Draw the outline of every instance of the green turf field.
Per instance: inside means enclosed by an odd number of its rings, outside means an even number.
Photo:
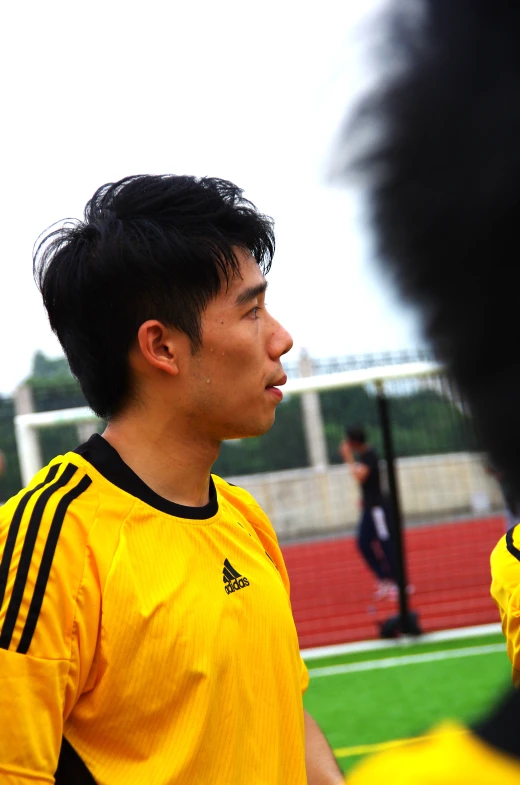
[[[490,636],[394,647],[307,661],[311,678],[304,705],[320,724],[335,752],[342,770],[347,771],[363,756],[383,742],[405,738],[424,733],[434,724],[447,718],[473,721],[510,683],[510,667],[502,634]],[[362,745],[368,749],[355,749]],[[344,666],[347,672],[340,672]]]

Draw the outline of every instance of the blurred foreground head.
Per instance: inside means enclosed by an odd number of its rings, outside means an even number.
[[[458,384],[476,418],[485,447],[489,449],[496,465],[505,471],[520,493],[520,88],[520,3],[512,0],[395,0],[386,15],[386,43],[379,53],[394,74],[364,99],[354,118],[347,124],[342,140],[349,161],[340,174],[359,174],[368,191],[369,208],[381,264],[392,273],[401,294],[420,309],[425,336]]]

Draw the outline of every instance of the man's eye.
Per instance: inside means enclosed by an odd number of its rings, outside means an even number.
[[[249,313],[250,317],[254,319],[258,319],[258,312],[260,309],[260,307],[258,306],[254,306]]]

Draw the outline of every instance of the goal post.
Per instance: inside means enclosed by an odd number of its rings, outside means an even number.
[[[375,384],[393,380],[437,375],[443,373],[443,366],[439,363],[431,361],[419,361],[403,364],[378,366],[370,368],[346,370],[334,373],[317,375],[292,379],[288,380],[283,389],[288,394],[302,394],[308,392],[323,392],[329,390],[351,387],[371,383]]]
[[[286,395],[305,395],[373,383],[383,384],[393,380],[434,376],[443,372],[442,364],[430,361],[419,361],[395,365],[385,365],[362,369],[355,369],[338,372],[289,379],[283,389]],[[88,406],[73,408],[41,412],[33,412],[16,415],[14,419],[18,455],[22,480],[24,487],[43,465],[43,461],[38,436],[40,430],[61,425],[76,425],[101,422]],[[320,426],[307,421],[303,424],[314,439],[316,432],[320,430]]]
[[[39,430],[64,425],[78,425],[89,423],[100,422],[99,419],[89,407],[77,407],[73,408],[40,412],[34,412],[16,415],[14,419],[15,435],[22,482],[24,486],[28,484],[32,478],[43,466],[43,462],[39,439]]]

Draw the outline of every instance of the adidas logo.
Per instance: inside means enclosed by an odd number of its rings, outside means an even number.
[[[228,595],[243,588],[250,585],[248,579],[240,575],[232,566],[228,559],[224,560],[223,577],[223,581],[225,585],[225,590]]]

